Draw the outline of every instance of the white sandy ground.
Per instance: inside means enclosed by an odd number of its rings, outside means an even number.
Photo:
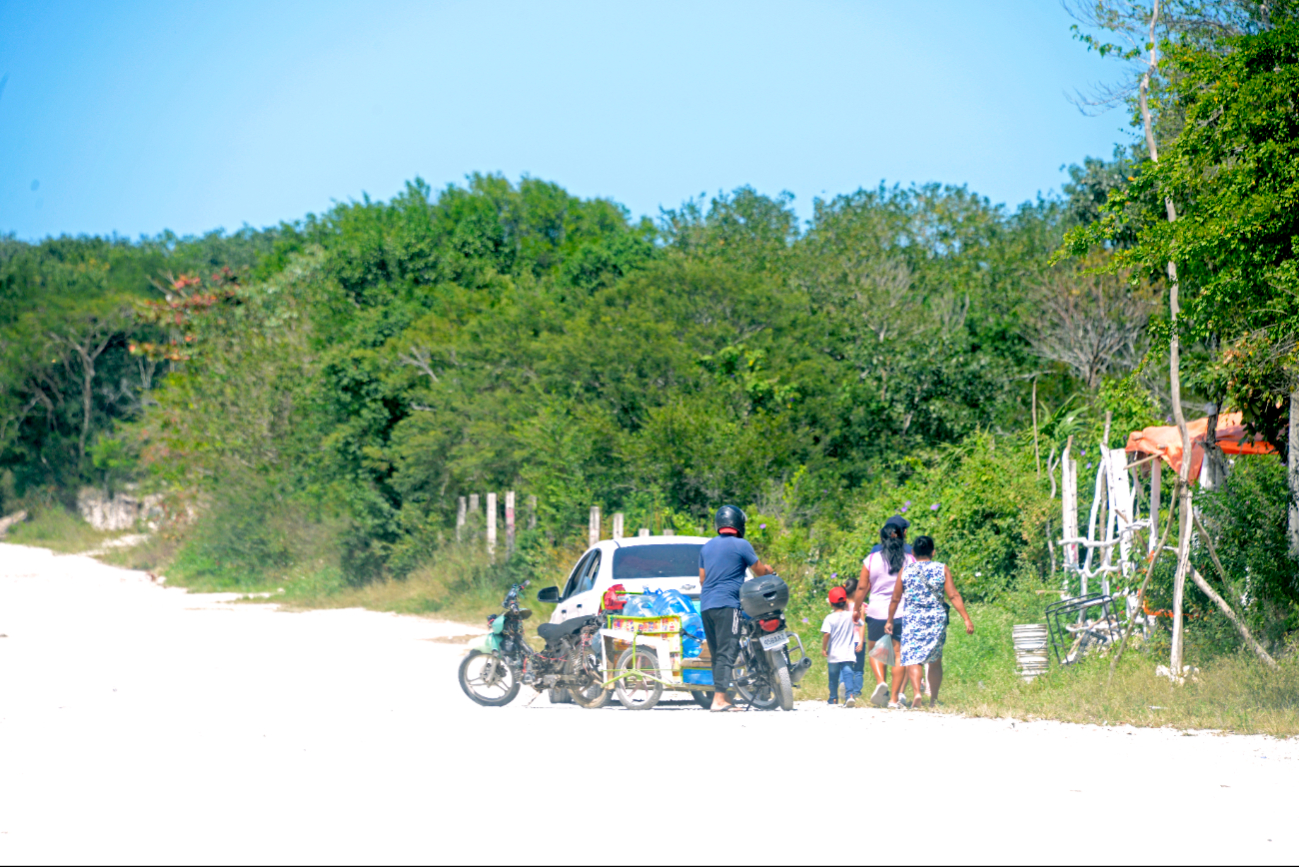
[[[1264,738],[830,708],[808,701],[791,713],[706,714],[691,704],[662,705],[648,712],[551,706],[527,689],[506,709],[480,708],[461,695],[455,673],[465,647],[431,640],[466,634],[464,625],[355,610],[294,613],[156,586],[142,574],[36,549],[0,544],[0,741],[0,862],[144,862],[697,863],[1166,862],[1217,863],[1294,862],[1299,841],[1295,812],[1299,743]]]

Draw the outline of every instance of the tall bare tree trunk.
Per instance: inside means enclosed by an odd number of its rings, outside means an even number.
[[[1169,301],[1170,319],[1170,395],[1174,418],[1180,433],[1183,447],[1178,490],[1179,528],[1178,561],[1174,582],[1172,647],[1170,657],[1170,666],[1174,679],[1180,675],[1183,664],[1183,631],[1182,612],[1185,586],[1189,565],[1189,550],[1192,531],[1192,498],[1189,483],[1189,469],[1191,461],[1191,442],[1182,408],[1180,389],[1179,286],[1176,262],[1170,259],[1166,266],[1170,285]],[[1148,100],[1150,79],[1158,64],[1156,33],[1160,10],[1159,0],[1152,4],[1149,32],[1149,59],[1139,87],[1139,103],[1145,138],[1152,163],[1159,159]],[[1172,198],[1165,197],[1167,222],[1174,223],[1178,217]]]

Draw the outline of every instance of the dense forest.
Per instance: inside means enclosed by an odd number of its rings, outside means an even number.
[[[816,202],[810,219],[799,221],[789,197],[742,188],[637,220],[615,201],[572,197],[556,182],[483,173],[437,191],[417,178],[390,201],[357,200],[276,228],[197,237],[0,239],[0,511],[73,509],[81,488],[159,492],[172,523],[174,572],[236,587],[290,580],[309,564],[348,585],[397,580],[439,561],[454,545],[458,496],[511,489],[538,501],[537,530],[522,534],[512,572],[535,570],[585,536],[588,506],[627,513],[629,525],[697,531],[723,501],[752,509],[756,543],[819,583],[853,567],[885,516],[902,511],[937,538],[975,600],[1056,581],[1048,538],[1060,532],[1052,460],[1070,435],[1092,447],[1109,415],[1113,447],[1139,427],[1173,421],[1168,362],[1170,334],[1179,336],[1185,412],[1238,408],[1282,455],[1238,459],[1221,489],[1197,498],[1257,630],[1274,646],[1299,624],[1299,564],[1285,555],[1290,396],[1299,386],[1299,29],[1281,7],[1240,2],[1207,18],[1168,19],[1158,73],[1141,86],[1157,119],[1148,143],[1134,95],[1134,144],[1070,169],[1062,192],[1009,209],[960,186],[879,186]],[[1181,319],[1171,328],[1167,261],[1180,268]],[[1153,582],[1152,599],[1168,594],[1172,571]],[[1176,202],[1182,219],[1170,223],[1165,200]],[[1208,624],[1216,613],[1192,592]]]

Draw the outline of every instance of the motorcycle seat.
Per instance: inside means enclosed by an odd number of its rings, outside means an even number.
[[[542,624],[538,626],[537,632],[540,637],[547,642],[557,641],[564,636],[574,633],[584,626],[590,618],[584,616],[567,620],[559,624]]]

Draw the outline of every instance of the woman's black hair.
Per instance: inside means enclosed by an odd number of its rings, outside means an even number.
[[[851,597],[855,592],[858,586],[858,579],[855,577],[851,577],[844,581],[842,585],[845,592],[846,596]]]
[[[922,535],[915,540],[913,547],[914,554],[918,557],[932,557],[935,547],[935,543],[932,537],[926,535]]]
[[[882,555],[887,565],[890,574],[897,574],[903,569],[905,554],[905,531],[894,524],[886,524],[880,531]]]

